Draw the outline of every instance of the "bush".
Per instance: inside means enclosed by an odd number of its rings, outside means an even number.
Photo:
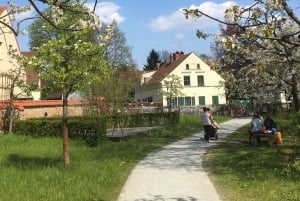
[[[81,117],[72,117],[68,119],[68,123],[69,139],[82,139],[86,141],[90,146],[96,146],[99,142],[100,139],[106,135],[106,118],[98,116],[85,116]],[[14,133],[19,134],[26,135],[30,135],[34,137],[40,137],[44,136],[53,137],[62,137],[62,122],[61,118],[44,118],[42,119],[35,119],[21,120],[15,121],[14,128]]]
[[[142,113],[122,114],[118,114],[112,115],[107,117],[108,127],[111,128],[116,127],[116,126],[118,122],[121,127],[131,127],[152,126],[158,126],[171,124],[175,124],[179,123],[179,119],[180,115],[178,112],[160,112],[156,113]]]

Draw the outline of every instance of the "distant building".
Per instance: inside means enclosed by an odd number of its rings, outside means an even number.
[[[175,52],[170,56],[170,60],[166,62],[157,65],[157,70],[143,73],[141,76],[141,86],[136,88],[135,99],[136,102],[162,102],[164,107],[168,106],[169,102],[161,93],[163,89],[163,84],[168,75],[174,74],[180,77],[184,88],[182,91],[184,95],[176,98],[172,103],[172,106],[176,107],[185,106],[209,106],[222,104],[226,104],[225,89],[223,84],[224,80],[218,73],[213,70],[197,55],[193,52],[186,54],[182,52]]]
[[[17,39],[15,33],[6,26],[0,23],[0,83],[0,101],[5,101],[9,100],[9,94],[12,82],[12,80],[9,74],[10,71],[18,68],[19,64],[18,65],[16,58],[12,55],[21,56],[32,56],[32,52],[25,52],[21,53]],[[39,85],[38,74],[29,69],[24,68],[20,75],[25,82],[29,84],[30,83],[34,83]],[[11,20],[8,14],[8,10],[4,6],[0,6],[0,20],[10,26],[12,26]],[[25,93],[18,96],[19,99],[39,99],[41,94],[37,91],[32,93],[32,96],[28,97]],[[17,87],[13,90],[15,90],[15,94],[20,94],[21,90]]]

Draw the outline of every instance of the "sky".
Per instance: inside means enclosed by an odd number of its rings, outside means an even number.
[[[96,13],[105,23],[109,23],[114,19],[117,21],[119,29],[124,33],[127,40],[127,45],[131,48],[133,59],[137,65],[138,69],[142,69],[147,62],[147,58],[152,49],[159,52],[163,51],[167,51],[171,53],[177,51],[182,51],[186,54],[192,52],[200,54],[212,55],[210,47],[214,38],[204,40],[196,37],[196,32],[198,29],[214,34],[218,33],[219,25],[207,18],[193,19],[186,19],[182,11],[183,8],[193,7],[198,8],[202,11],[214,17],[221,18],[224,16],[224,11],[232,5],[237,4],[245,6],[251,3],[251,0],[222,1],[220,0],[207,1],[199,0],[128,0],[100,1],[98,0],[98,4],[96,8]],[[21,51],[29,51],[28,36],[20,35],[18,39]],[[34,15],[33,11],[18,16],[18,19]],[[25,4],[28,0],[12,0],[19,5]],[[26,22],[22,28],[26,29]],[[87,2],[93,2],[95,1],[89,0]]]

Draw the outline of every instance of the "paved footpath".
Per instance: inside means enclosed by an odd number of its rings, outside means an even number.
[[[128,178],[119,196],[118,201],[219,201],[221,200],[216,190],[202,166],[202,157],[209,147],[214,145],[231,133],[246,124],[250,123],[250,118],[237,118],[220,124],[220,129],[218,130],[219,140],[215,142],[213,140],[209,143],[203,140],[203,132],[194,135],[166,146],[161,149],[157,152],[150,154],[135,167]]]

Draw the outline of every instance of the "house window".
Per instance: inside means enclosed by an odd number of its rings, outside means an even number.
[[[199,96],[199,105],[206,105],[205,100],[205,96]]]
[[[184,76],[184,86],[190,86],[190,76]]]
[[[192,104],[191,105],[192,101],[191,103],[191,97],[185,97],[185,105],[187,106],[191,106]]]
[[[200,69],[200,64],[197,64],[197,69]]]
[[[170,101],[170,98],[167,98],[167,106],[170,107],[170,106],[173,107],[177,106],[177,98],[172,98]]]
[[[204,86],[204,76],[202,75],[198,75],[198,86]]]
[[[153,98],[152,97],[148,97],[147,103],[148,102],[153,102]]]
[[[212,96],[212,104],[215,105],[219,105],[219,97],[217,96]]]
[[[184,105],[187,106],[191,106],[195,105],[195,97],[184,97]]]
[[[186,64],[186,70],[189,70],[189,64]]]

